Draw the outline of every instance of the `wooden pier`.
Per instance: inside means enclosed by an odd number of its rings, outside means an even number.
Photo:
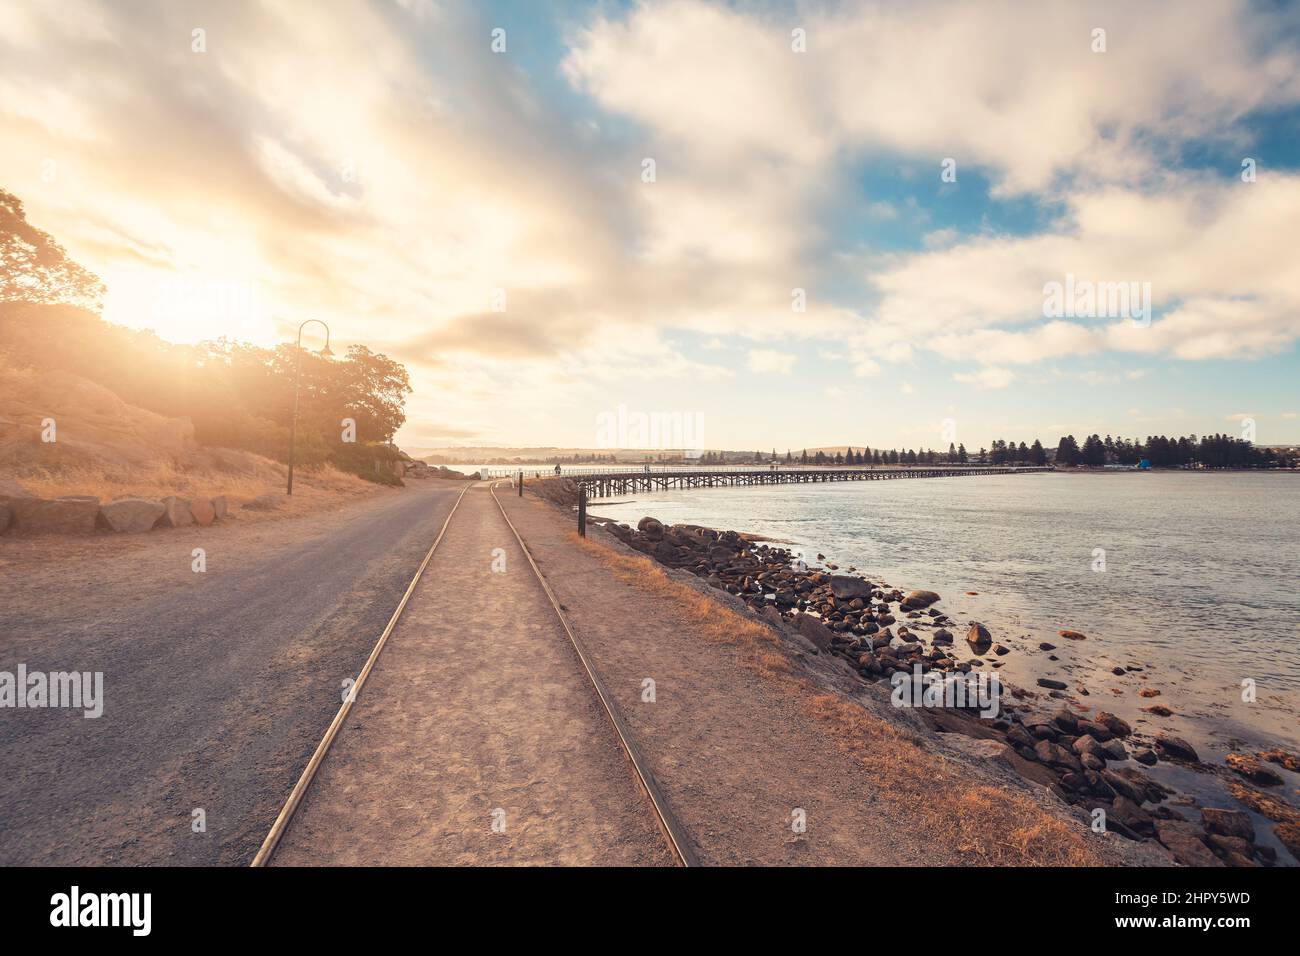
[[[563,475],[585,488],[587,499],[600,499],[647,492],[703,488],[847,481],[862,481],[990,475],[1009,475],[1051,472],[1053,467],[1028,466],[1024,467],[905,466],[872,468],[808,468],[713,470],[684,470],[676,471],[567,473]]]

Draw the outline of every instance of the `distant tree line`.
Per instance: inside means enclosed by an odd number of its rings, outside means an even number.
[[[1062,465],[1099,467],[1108,464],[1135,465],[1145,460],[1153,467],[1178,468],[1196,467],[1213,469],[1295,467],[1295,457],[1291,454],[1258,447],[1245,439],[1219,434],[1198,438],[1194,435],[1175,438],[1163,436],[1150,436],[1143,442],[1094,434],[1087,437],[1081,447],[1073,435],[1063,436],[1057,446],[1056,463]]]

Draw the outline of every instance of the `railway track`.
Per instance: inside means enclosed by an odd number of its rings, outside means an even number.
[[[647,798],[656,822],[675,861],[681,866],[697,866],[698,862],[685,831],[673,813],[611,696],[596,670],[582,641],[574,631],[530,551],[512,522],[495,490],[499,480],[487,486],[500,514],[516,540],[572,647],[624,754],[630,763],[637,781]],[[370,654],[355,683],[328,727],[250,864],[254,868],[268,865],[348,716],[362,689],[446,532],[464,496],[474,485],[467,485],[461,492]]]

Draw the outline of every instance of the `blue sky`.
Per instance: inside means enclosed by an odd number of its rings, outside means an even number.
[[[617,408],[698,416],[710,447],[943,446],[951,429],[968,447],[1073,434],[1240,433],[1248,417],[1262,442],[1300,441],[1300,243],[1300,11],[1280,3],[735,3],[388,2],[302,8],[288,3],[123,5],[71,0],[69,14],[23,1],[0,38],[0,183],[26,200],[30,216],[109,282],[106,317],[183,341],[225,334],[274,343],[306,316],[327,318],[339,343],[364,342],[407,363],[416,389],[401,442],[593,446],[600,414]],[[1069,277],[1081,285],[1149,284],[1152,314],[1045,315],[1045,286]],[[792,290],[804,289],[806,310],[792,309]]]

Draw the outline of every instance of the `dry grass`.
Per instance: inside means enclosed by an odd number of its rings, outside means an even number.
[[[244,501],[269,493],[284,491],[285,468],[260,458],[253,469],[233,472],[216,469],[181,469],[169,463],[158,462],[140,465],[86,465],[56,469],[34,468],[14,476],[30,493],[49,498],[64,495],[93,495],[104,501],[125,497],[160,498],[171,495],[189,498],[225,495],[233,501]],[[300,485],[307,492],[322,492],[328,497],[344,497],[372,492],[377,486],[327,465],[310,471],[295,471],[295,492]]]
[[[987,785],[972,786],[971,777],[952,761],[924,749],[923,742],[900,732],[896,726],[869,713],[861,705],[821,690],[807,679],[796,676],[780,639],[768,628],[746,618],[669,576],[649,558],[625,555],[571,532],[569,541],[596,558],[620,580],[666,601],[707,641],[739,646],[741,661],[803,699],[803,709],[847,755],[859,762],[871,778],[873,792],[915,819],[918,838],[936,847],[936,864],[951,862],[978,865],[1087,866],[1104,862],[1086,845],[1078,831],[1028,798],[1011,790]]]
[[[691,621],[694,631],[709,642],[735,645],[740,649],[743,660],[768,676],[792,673],[791,665],[780,649],[780,640],[770,629],[749,620],[684,584],[669,577],[649,559],[624,555],[570,532],[568,540],[595,557],[620,580],[667,601]]]

